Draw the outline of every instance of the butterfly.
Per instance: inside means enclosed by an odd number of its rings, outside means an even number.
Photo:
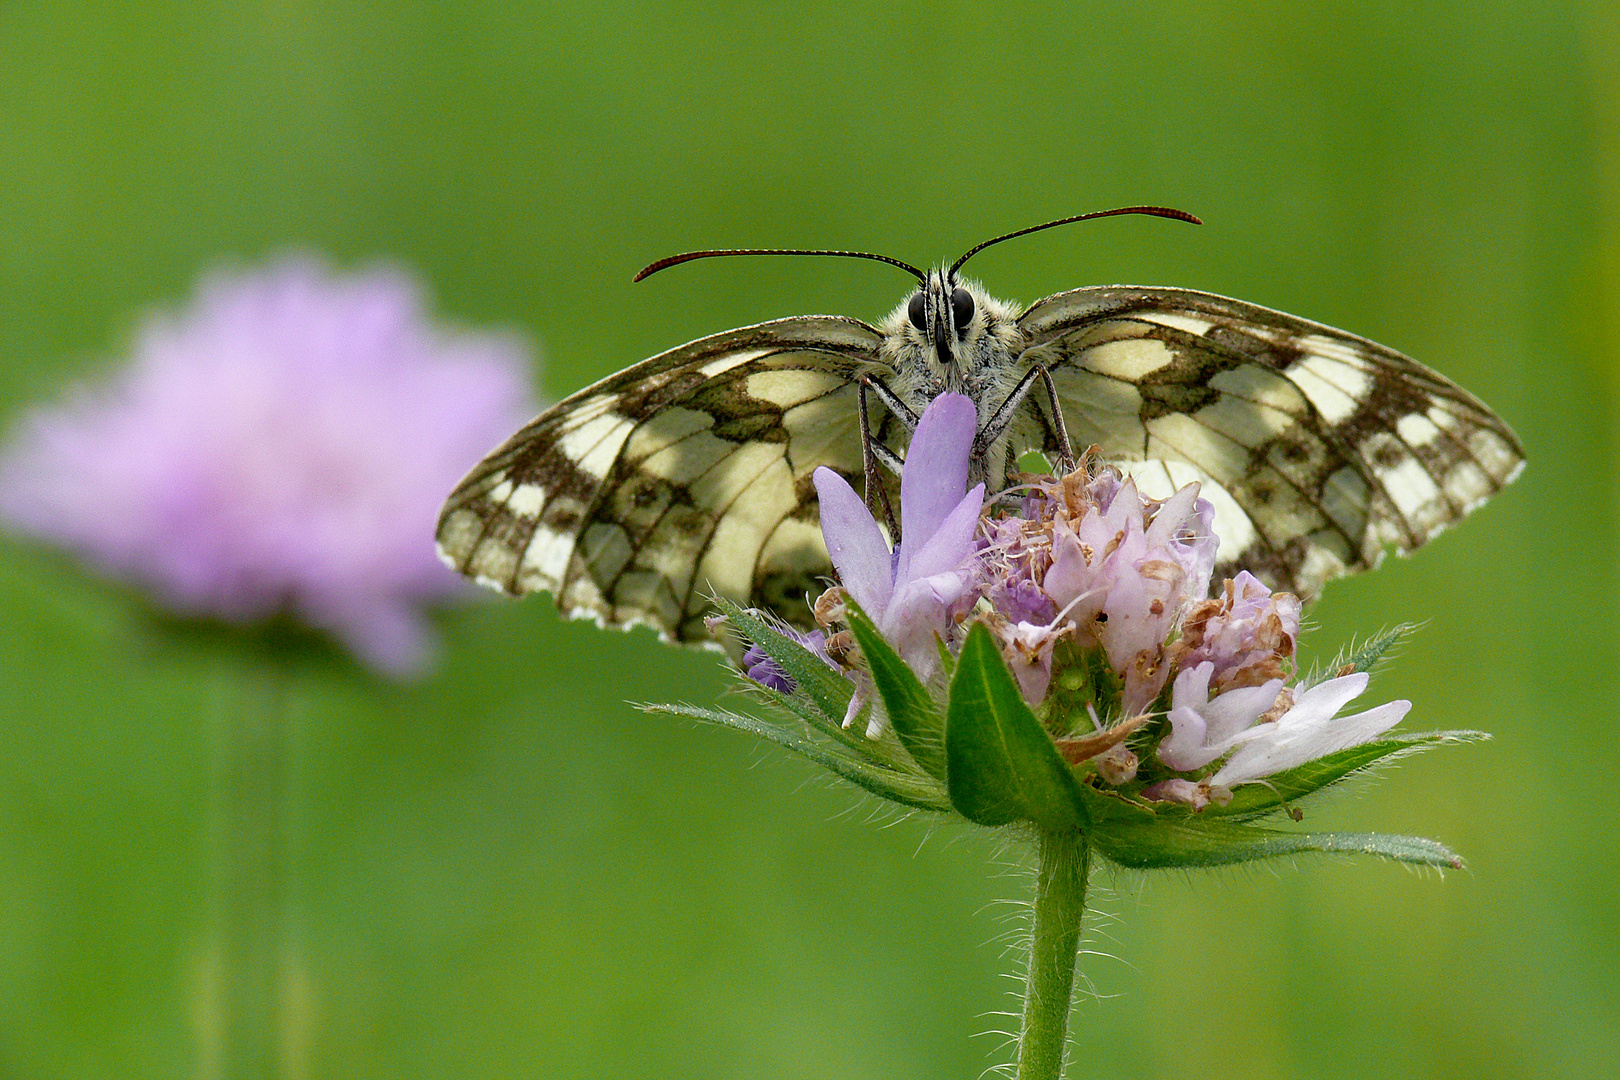
[[[919,284],[881,323],[824,315],[777,319],[701,338],[643,361],[572,395],[535,418],[474,467],[443,505],[437,532],[440,557],[456,571],[510,594],[549,590],[566,613],[614,626],[650,625],[666,638],[704,644],[712,595],[803,622],[832,569],[821,534],[812,472],[825,465],[856,484],[890,522],[905,445],[927,403],[943,392],[966,394],[979,411],[970,482],[1009,485],[1026,450],[1073,461],[1074,446],[1096,445],[1153,499],[1200,480],[1220,538],[1216,581],[1246,568],[1274,588],[1314,596],[1328,579],[1377,565],[1387,547],[1410,553],[1515,478],[1525,457],[1514,432],[1484,404],[1436,372],[1370,340],[1249,303],[1189,289],[1102,285],[1057,293],[1021,309],[957,274],[968,258],[994,243],[1070,222],[1131,212],[1198,222],[1198,218],[1162,207],[1127,207],[1048,222],[987,240],[952,263],[926,272],[887,256],[855,251],[748,249],[689,252],[652,263],[636,279],[692,259],[732,255],[803,254],[872,259],[911,272]]]

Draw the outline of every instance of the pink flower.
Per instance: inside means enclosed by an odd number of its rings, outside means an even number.
[[[1213,507],[1198,497],[1199,485],[1189,484],[1161,503],[1143,499],[1132,482],[1110,467],[1089,475],[1083,471],[1042,484],[1037,495],[1025,499],[1022,514],[986,524],[984,540],[987,573],[986,594],[997,617],[992,623],[1027,701],[1039,703],[1049,688],[1052,650],[1059,639],[1070,635],[1083,645],[1102,647],[1110,665],[1125,682],[1125,715],[1139,714],[1159,694],[1172,667],[1163,647],[1185,606],[1206,596],[1218,542],[1212,531]]]
[[[1411,701],[1395,700],[1349,716],[1338,716],[1339,712],[1366,689],[1370,677],[1365,671],[1323,681],[1296,695],[1290,708],[1275,722],[1257,724],[1239,734],[1236,751],[1208,781],[1209,785],[1229,787],[1268,776],[1373,739],[1401,721],[1411,708]]]
[[[1236,578],[1228,580],[1221,596],[1196,604],[1183,620],[1183,635],[1177,646],[1179,664],[1188,668],[1208,661],[1213,665],[1212,684],[1217,687],[1250,686],[1284,675],[1283,663],[1293,658],[1300,625],[1301,601],[1290,593],[1274,593],[1247,571],[1240,571]]]
[[[1180,670],[1172,686],[1172,702],[1169,718],[1172,731],[1158,746],[1157,755],[1167,766],[1178,771],[1189,771],[1201,768],[1230,750],[1243,736],[1277,701],[1283,687],[1282,679],[1274,679],[1258,686],[1235,688],[1210,698],[1210,681],[1215,667],[1210,661]]]
[[[1230,688],[1210,696],[1210,681],[1216,667],[1209,660],[1179,672],[1172,687],[1171,732],[1157,745],[1157,755],[1164,764],[1182,773],[1199,769],[1230,753],[1224,764],[1200,783],[1172,777],[1143,791],[1146,798],[1180,802],[1200,808],[1232,786],[1257,780],[1373,739],[1403,719],[1412,705],[1408,700],[1394,700],[1357,714],[1339,716],[1341,710],[1368,687],[1369,674],[1362,672],[1329,679],[1296,693],[1276,678],[1259,685]]]
[[[438,503],[470,464],[535,411],[528,388],[529,350],[511,334],[451,330],[430,321],[419,282],[398,267],[338,274],[313,257],[291,257],[256,271],[216,272],[204,277],[189,308],[151,316],[137,332],[128,367],[80,390],[63,406],[33,410],[0,460],[0,517],[14,529],[73,550],[107,575],[144,585],[165,606],[182,614],[246,623],[285,611],[335,635],[366,662],[396,677],[423,671],[434,645],[420,605],[464,595],[459,580],[437,561],[432,538]]]

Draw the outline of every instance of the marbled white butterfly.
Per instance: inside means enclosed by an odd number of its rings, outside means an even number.
[[[919,287],[876,326],[844,316],[807,316],[770,321],[698,339],[615,374],[546,410],[478,464],[449,497],[437,526],[440,555],[453,569],[510,594],[550,590],[567,613],[618,626],[646,624],[677,640],[705,642],[707,598],[716,593],[802,623],[831,566],[820,533],[813,469],[825,465],[866,486],[869,502],[886,512],[909,433],[929,401],[944,391],[967,394],[979,410],[974,480],[1009,483],[1020,452],[1039,449],[1056,460],[1092,443],[1134,476],[1145,495],[1161,498],[1194,479],[1214,506],[1221,545],[1216,581],[1244,567],[1274,586],[1313,596],[1329,578],[1376,565],[1387,545],[1409,553],[1513,480],[1524,458],[1511,428],[1474,397],[1430,369],[1367,339],[1241,301],[1178,288],[1086,287],[1047,297],[1020,311],[957,274],[969,256],[1004,239],[1086,218],[1133,212],[1197,221],[1164,207],[1130,207],[1049,222],[981,243],[951,265],[926,273],[896,259],[859,252],[762,249],[692,252],[653,263],[636,278],[693,258],[740,254],[813,254],[875,259],[914,274]]]

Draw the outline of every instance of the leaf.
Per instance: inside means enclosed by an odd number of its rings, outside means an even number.
[[[842,721],[854,691],[852,683],[794,639],[782,633],[756,613],[740,607],[725,597],[715,597],[714,602],[738,634],[759,647],[805,693],[834,728],[842,731]]]
[[[1448,868],[1463,868],[1464,860],[1439,843],[1421,838],[1379,834],[1324,833],[1292,833],[1185,814],[1161,812],[1155,822],[1126,821],[1122,818],[1095,826],[1088,834],[1097,850],[1111,860],[1131,868],[1183,868],[1219,866],[1306,852],[1338,852],[1374,855],[1407,863]]]
[[[1299,799],[1381,762],[1387,763],[1433,746],[1466,743],[1491,738],[1487,733],[1472,731],[1439,731],[1400,735],[1379,739],[1342,750],[1268,777],[1265,783],[1247,783],[1234,789],[1231,802],[1224,806],[1210,805],[1201,812],[1204,817],[1249,820],[1283,809],[1285,803]]]
[[[796,730],[787,724],[729,712],[682,704],[646,704],[638,706],[644,712],[683,716],[704,722],[732,728],[766,738],[797,753],[875,795],[919,809],[949,813],[952,807],[940,783],[920,772],[906,772],[868,761],[856,756],[840,745],[806,731]]]
[[[1078,782],[1020,692],[1015,679],[1000,656],[989,628],[979,623],[972,628],[963,647],[950,686],[945,738],[947,788],[951,802],[962,815],[980,824],[994,826],[1024,820],[1051,830],[1079,829],[1085,824]]]
[[[871,621],[850,599],[846,604],[847,619],[888,715],[890,724],[907,751],[920,767],[936,779],[945,780],[944,723],[937,706],[913,671],[891,647]]]
[[[831,725],[819,712],[814,704],[802,695],[780,693],[765,687],[749,687],[750,692],[763,696],[766,705],[790,713],[813,731],[833,738],[844,752],[883,767],[899,767],[906,771],[920,771],[895,737],[887,731],[882,738],[874,740],[863,735],[865,726],[857,717],[856,724],[850,729],[845,729],[840,725]]]

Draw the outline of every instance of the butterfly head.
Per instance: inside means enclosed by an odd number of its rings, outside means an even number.
[[[928,384],[928,393],[951,392],[972,394],[979,376],[1007,354],[1019,338],[1012,306],[989,295],[977,283],[959,278],[949,269],[941,266],[928,273],[917,289],[891,313],[880,328],[885,336],[885,350],[896,370],[917,376]]]

